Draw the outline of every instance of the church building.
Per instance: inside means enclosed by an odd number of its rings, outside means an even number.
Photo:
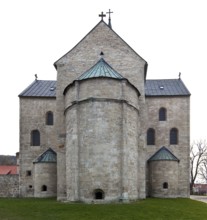
[[[109,10],[109,23],[104,22],[104,13],[100,14],[101,20],[92,30],[69,51],[54,63],[57,73],[57,81],[36,79],[19,95],[20,105],[20,150],[19,154],[20,172],[20,197],[57,197],[57,200],[73,202],[77,201],[89,203],[96,202],[113,202],[121,201],[125,202],[150,197],[163,197],[167,198],[184,197],[189,197],[189,156],[190,134],[190,94],[180,77],[176,79],[147,80],[147,62],[113,30]]]

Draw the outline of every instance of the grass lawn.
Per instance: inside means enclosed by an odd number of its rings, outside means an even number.
[[[200,202],[188,199],[148,199],[128,204],[95,204],[91,205],[85,204],[74,204],[57,202],[55,199],[16,199],[0,198],[0,220],[70,220],[133,220],[137,219],[144,220],[179,220],[183,219],[188,220],[207,220],[207,204]]]

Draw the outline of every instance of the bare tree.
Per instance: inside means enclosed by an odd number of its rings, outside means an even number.
[[[207,182],[207,156],[205,156],[203,160],[199,169],[199,175],[201,179],[205,181],[206,184]]]
[[[190,177],[191,175],[190,183],[190,187],[191,195],[193,192],[193,186],[198,175],[201,175],[201,172],[203,165],[205,162],[206,161],[206,169],[207,167],[207,158],[206,160],[207,153],[207,144],[205,140],[203,141],[199,140],[201,141],[193,142],[193,143],[190,147]]]

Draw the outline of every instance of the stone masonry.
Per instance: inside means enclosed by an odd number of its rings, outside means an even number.
[[[146,78],[148,63],[140,56],[116,33],[104,21],[100,21],[80,42],[54,64],[57,71],[57,82],[37,80],[19,95],[20,101],[20,196],[27,197],[51,197],[56,196],[58,200],[63,200],[71,202],[80,201],[88,203],[97,202],[128,201],[147,198],[147,196],[162,197],[189,197],[189,157],[190,125],[190,94],[181,79],[149,81]],[[150,158],[164,146],[172,157],[164,153],[150,162]],[[174,128],[178,131],[175,137],[176,144],[171,144],[170,130]],[[159,120],[159,108],[165,108],[166,117],[164,121]],[[47,112],[52,112],[54,122],[50,125],[47,124]],[[57,155],[57,159],[47,152],[51,148]],[[148,137],[147,132],[149,128],[154,131],[153,136]],[[80,78],[81,74],[86,74],[86,78]],[[37,131],[38,135],[34,136],[33,131]],[[149,138],[154,144],[148,144]],[[42,163],[36,163],[38,157]],[[33,140],[38,143],[33,146]],[[97,62],[104,58],[104,62]],[[173,157],[178,158],[175,162]],[[93,67],[94,71],[90,72]]]
[[[18,174],[14,175],[15,174],[11,175],[0,175],[0,197],[18,197],[19,195],[19,176]]]

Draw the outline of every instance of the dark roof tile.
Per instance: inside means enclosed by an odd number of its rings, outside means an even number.
[[[181,79],[166,79],[162,80],[146,80],[145,83],[145,97],[164,96],[162,97],[169,96],[190,96],[190,93],[184,84]],[[48,97],[55,98],[56,96],[56,81],[48,80],[35,80],[32,84],[25,89],[22,93],[20,93],[19,97]],[[93,66],[90,70],[86,72],[78,78],[78,80],[87,79],[87,78],[96,77],[103,77],[103,74],[105,74],[105,77],[110,77],[114,78],[123,79],[121,75],[119,74],[108,65],[105,61],[101,60],[98,63]]]
[[[20,93],[19,97],[56,97],[56,81],[48,80],[35,80],[32,84],[25,89],[22,93]]]
[[[184,84],[181,79],[166,79],[162,80],[146,80],[145,85],[145,96],[190,96],[190,93]]]

